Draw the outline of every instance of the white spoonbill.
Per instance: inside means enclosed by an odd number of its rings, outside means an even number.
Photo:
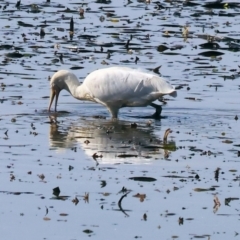
[[[112,116],[112,118],[117,118],[119,109],[125,107],[143,107],[149,105],[155,108],[156,112],[151,116],[154,118],[159,118],[163,107],[154,103],[155,100],[160,99],[165,95],[170,95],[176,98],[177,93],[174,87],[168,83],[162,78],[150,73],[146,73],[138,70],[125,67],[111,67],[94,71],[87,76],[82,84],[78,80],[74,74],[67,70],[60,70],[53,75],[50,82],[51,90],[50,102],[48,110],[50,111],[54,98],[56,97],[55,104],[55,111],[57,111],[57,104],[60,91],[64,89],[68,91],[75,98],[81,100],[86,100],[102,104],[108,109]]]

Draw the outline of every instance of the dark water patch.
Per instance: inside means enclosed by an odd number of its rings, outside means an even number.
[[[224,200],[225,205],[229,206],[231,205],[229,205],[231,201],[235,201],[240,199],[238,198],[234,197],[236,198],[230,197],[229,198],[225,198],[225,202]]]
[[[239,16],[239,13],[231,13],[219,12],[218,16],[223,17],[234,17]]]
[[[162,149],[172,151],[176,151],[177,149],[175,142],[171,142],[167,144],[160,144],[156,146],[155,144],[155,146],[151,145],[144,146],[142,147],[146,149],[155,150]]]
[[[55,12],[60,13],[78,13],[78,11],[74,10],[69,9],[71,8],[67,8],[63,10],[58,10]],[[65,20],[70,20],[70,17],[66,18],[65,16],[64,19]]]
[[[201,99],[193,97],[185,97],[185,99],[193,101],[199,101],[197,102],[204,100],[202,99]]]
[[[136,157],[134,158],[138,157],[138,155],[132,154],[121,154],[116,157],[123,158],[129,158]]]
[[[230,42],[226,44],[230,47],[226,49],[228,49],[228,50],[232,51],[236,50],[234,51],[240,50],[240,44],[238,43],[233,42]]]
[[[204,64],[208,65],[209,63],[208,61],[207,63],[205,58],[194,58],[193,61],[199,64]],[[205,61],[203,62],[200,61]]]
[[[219,216],[240,216],[240,214],[216,214]]]
[[[89,235],[93,233],[93,231],[89,229],[87,229],[83,230],[84,233],[89,234]]]
[[[196,2],[192,1],[186,1],[188,2],[184,2],[183,5],[185,7],[193,7],[198,6],[201,4],[199,3],[198,3],[195,1]]]
[[[147,32],[150,30],[146,29],[144,29],[140,28],[142,29],[132,28],[124,28],[120,27],[122,28],[121,31],[121,32],[131,34],[133,34],[141,32]]]
[[[5,191],[0,191],[0,193],[3,193],[15,195],[28,194],[34,194],[34,192],[19,192]]]
[[[15,147],[24,147],[29,146],[32,144],[20,145],[22,144],[16,145],[11,145],[5,144],[1,144],[0,147],[6,147],[10,148]]]
[[[203,5],[203,7],[207,8],[220,9],[229,9],[240,8],[240,7],[239,3],[231,2],[230,2],[214,1],[213,2],[209,2]]]
[[[136,181],[148,182],[152,182],[157,180],[157,179],[150,177],[132,177],[128,179]]]
[[[176,24],[162,24],[158,26],[167,27],[180,28],[183,26]]]
[[[175,213],[168,213],[164,216],[175,216],[177,214]]]
[[[4,50],[2,49],[8,50],[13,49],[14,45],[15,44],[1,44],[0,46],[0,50]]]
[[[220,45],[218,43],[214,42],[206,42],[208,43],[204,43],[199,45],[201,48],[212,49],[219,49],[220,47]]]
[[[214,191],[217,189],[213,187],[209,188],[197,188],[193,189],[194,191],[199,192],[213,191]]]
[[[6,57],[13,58],[21,58],[25,55],[20,53],[17,51],[15,52],[8,53],[7,52]]]
[[[193,68],[200,69],[208,69],[208,68],[212,69],[216,69],[218,67],[214,66],[197,66]],[[202,64],[206,65],[204,64],[209,65],[209,63],[208,63],[200,63]]]
[[[168,52],[164,52],[161,54],[173,56],[176,55],[174,56],[181,55],[180,53]]]
[[[175,175],[166,175],[161,177],[168,178],[179,178],[183,179],[190,178],[195,178],[192,176],[187,176],[187,177]]]
[[[23,77],[20,79],[27,80],[39,80],[41,78],[29,77]],[[31,69],[31,71],[34,71],[34,69]],[[28,68],[28,70],[29,70],[29,69]]]
[[[59,200],[64,201],[68,199],[69,198],[71,197],[69,196],[59,196],[57,197],[51,197],[50,200]]]
[[[207,57],[215,57],[223,55],[224,53],[216,51],[205,51],[207,52],[202,52],[197,55],[201,55]]]
[[[76,70],[83,69],[85,67],[79,66],[74,66],[69,69]]]
[[[116,170],[116,168],[112,167],[101,167],[100,169],[104,171],[109,170]]]
[[[114,47],[114,44],[112,43],[100,43],[92,41],[90,41],[85,45],[88,46],[98,46],[108,48]]]
[[[94,39],[98,37],[98,35],[82,34],[77,37],[81,39],[81,38],[84,39],[88,39],[86,40],[93,39]]]
[[[23,97],[21,96],[9,96],[10,98],[17,99],[21,99]]]
[[[160,45],[157,47],[157,51],[162,52],[163,52],[168,49],[170,49],[166,46],[164,45]]]
[[[38,49],[41,48],[39,49],[44,48],[49,48],[47,46],[37,45],[32,45],[27,47],[34,49]],[[44,53],[46,52],[41,52]]]
[[[27,23],[21,22],[23,21],[18,21],[18,25],[22,27],[34,27],[34,25]]]
[[[199,235],[195,234],[197,235],[194,234],[190,234],[194,236],[192,237],[199,239],[200,238],[204,238],[205,239],[210,237],[211,236],[207,234]]]

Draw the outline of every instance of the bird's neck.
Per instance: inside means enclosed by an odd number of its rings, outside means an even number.
[[[73,97],[80,100],[84,100],[84,97],[85,93],[83,85],[81,85],[81,83],[76,79],[71,78],[71,80],[69,77],[69,80],[68,78],[66,82],[65,80],[65,84],[64,89],[68,91]]]

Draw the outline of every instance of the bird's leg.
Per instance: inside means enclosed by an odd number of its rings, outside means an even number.
[[[112,116],[112,119],[117,119],[118,115],[118,113],[119,109],[115,107],[107,106],[107,107],[109,111]]]
[[[159,119],[161,115],[162,109],[161,105],[158,105],[154,103],[151,103],[150,106],[154,107],[156,110],[154,114],[151,116],[154,118]]]
[[[154,103],[152,103],[148,105],[151,106],[155,108],[155,113],[150,116],[140,116],[142,117],[136,116],[139,118],[150,119],[154,119],[158,120],[161,119],[161,115],[162,109],[161,105],[158,105]]]

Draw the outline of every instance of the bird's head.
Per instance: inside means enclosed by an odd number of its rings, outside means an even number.
[[[57,106],[59,94],[60,94],[61,90],[66,89],[66,79],[68,79],[69,73],[69,71],[67,70],[61,70],[57,72],[51,77],[50,84],[50,101],[48,109],[48,111],[50,111],[52,103],[53,103],[55,97],[55,106],[54,110],[56,113],[57,109]]]
[[[50,96],[50,101],[48,109],[49,112],[54,99],[55,97],[55,109],[53,110],[57,111],[57,104],[59,95],[61,91],[61,90],[65,89],[66,90],[72,94],[74,91],[80,84],[76,76],[72,73],[67,70],[60,70],[53,75],[50,82],[50,87],[51,91]]]

